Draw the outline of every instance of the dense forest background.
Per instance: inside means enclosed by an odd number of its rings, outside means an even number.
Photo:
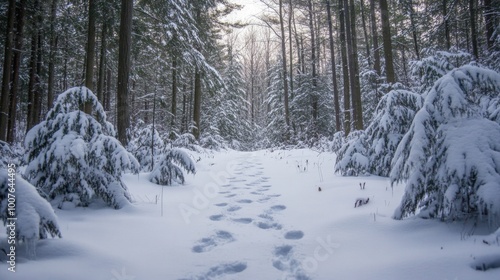
[[[0,58],[2,69],[2,85],[0,109],[0,140],[20,146],[27,131],[43,120],[59,94],[74,86],[85,86],[95,93],[108,118],[117,128],[118,139],[125,145],[136,137],[140,128],[153,126],[165,141],[174,141],[182,137],[188,141],[196,141],[207,148],[229,147],[245,150],[285,145],[320,146],[339,132],[347,136],[351,131],[366,129],[381,98],[393,89],[406,89],[420,94],[425,92],[437,79],[451,69],[473,62],[483,67],[500,71],[500,0],[337,0],[261,0],[268,9],[249,23],[230,21],[224,17],[240,7],[227,0],[165,1],[141,0],[104,1],[100,0],[9,0],[0,2],[0,45],[4,53]],[[84,105],[86,112],[93,110]]]

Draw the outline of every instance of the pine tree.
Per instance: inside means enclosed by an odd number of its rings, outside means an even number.
[[[182,169],[186,170],[187,173],[196,173],[195,165],[189,155],[184,151],[180,149],[171,149],[160,158],[159,162],[155,166],[154,170],[149,174],[149,180],[153,183],[160,185],[171,185],[175,182],[181,184],[183,184],[185,180],[184,175]]]
[[[394,215],[397,220],[419,211],[424,216],[445,219],[486,216],[492,224],[500,225],[500,156],[500,146],[498,142],[500,135],[500,126],[498,120],[498,96],[500,92],[500,73],[473,65],[466,65],[451,71],[436,81],[433,87],[426,93],[423,107],[417,112],[409,130],[399,144],[392,162],[393,167],[390,175],[392,183],[406,182],[405,194]]]
[[[25,141],[27,166],[24,175],[41,193],[45,198],[56,201],[61,208],[68,202],[77,206],[87,206],[98,197],[113,208],[121,208],[131,200],[126,185],[120,180],[123,172],[129,170],[137,172],[139,167],[137,160],[129,153],[125,149],[115,137],[114,127],[106,119],[106,115],[96,96],[84,86],[70,89],[59,95],[52,109],[47,113],[46,120],[35,126],[27,133]],[[92,105],[92,116],[80,110],[86,102]]]

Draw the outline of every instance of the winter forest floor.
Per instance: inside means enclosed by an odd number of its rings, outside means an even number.
[[[398,221],[390,218],[403,195],[403,186],[391,187],[388,179],[374,176],[364,177],[342,177],[333,173],[335,155],[318,152],[306,150],[244,152],[226,151],[207,154],[193,154],[197,162],[197,174],[188,176],[185,186],[163,187],[163,217],[161,200],[162,188],[147,181],[147,174],[134,175],[130,174],[123,177],[134,199],[134,204],[118,211],[97,205],[83,209],[56,210],[63,238],[43,240],[38,243],[36,260],[26,260],[22,246],[18,248],[17,273],[9,273],[3,259],[0,265],[0,279],[76,280],[177,279],[500,279],[500,269],[477,271],[471,266],[483,259],[499,258],[500,245],[493,235],[488,235],[492,230],[483,225],[473,226],[463,222],[450,223],[414,218]],[[5,229],[0,229],[0,247],[6,247]],[[368,204],[354,208],[355,200],[369,198]],[[367,182],[364,191],[358,185],[363,182]]]

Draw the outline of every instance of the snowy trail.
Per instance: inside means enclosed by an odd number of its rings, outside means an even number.
[[[269,181],[270,177],[265,174],[263,165],[257,157],[238,157],[233,176],[227,178],[228,183],[221,185],[218,198],[212,202],[214,207],[208,214],[207,226],[217,229],[208,235],[201,238],[194,244],[191,250],[194,254],[205,254],[213,251],[213,254],[233,256],[238,254],[230,250],[246,247],[250,244],[261,241],[267,243],[251,255],[247,255],[247,260],[265,256],[278,274],[276,279],[310,279],[301,268],[300,263],[294,256],[295,243],[304,236],[304,232],[300,230],[285,230],[290,227],[280,221],[280,216],[288,207],[278,201],[281,193],[277,193]],[[249,267],[248,262],[241,260],[227,260],[187,279],[209,279],[226,275],[237,278],[236,274],[249,272],[248,279],[258,270],[266,270],[262,267]],[[228,249],[232,242],[241,243]],[[212,259],[212,255],[207,254],[206,259]],[[240,232],[237,238],[234,232]],[[288,242],[282,245],[283,239]],[[245,234],[241,234],[243,226],[244,230]],[[282,244],[277,246],[272,244]]]

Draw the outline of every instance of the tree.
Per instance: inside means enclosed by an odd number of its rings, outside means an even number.
[[[46,120],[35,126],[27,133],[25,141],[27,166],[24,175],[41,193],[46,199],[55,200],[59,207],[74,206],[87,206],[96,199],[101,199],[110,206],[117,209],[126,205],[131,200],[126,186],[121,180],[122,173],[127,170],[137,172],[139,167],[137,160],[114,138],[115,133],[114,128],[106,119],[106,115],[96,96],[88,88],[80,87],[70,89],[59,95],[52,109],[47,113]],[[89,115],[80,110],[85,103],[91,103],[93,115]]]
[[[498,115],[499,110],[500,74],[491,70],[472,65],[465,65],[451,71],[436,81],[433,87],[427,92],[423,107],[417,112],[409,130],[399,144],[392,162],[393,167],[390,175],[392,184],[406,181],[405,193],[394,215],[397,220],[419,211],[422,216],[446,219],[487,216],[490,222],[499,224],[500,207],[498,194],[500,189],[499,158],[500,147],[498,141],[500,126]]]
[[[196,171],[194,163],[187,153],[180,149],[172,149],[164,154],[163,154],[155,168],[149,175],[149,180],[153,183],[160,185],[170,185],[174,182],[181,184],[183,184],[185,180],[184,175],[182,169],[186,170],[187,173],[196,173]]]
[[[392,44],[390,23],[389,16],[389,10],[387,0],[380,0],[380,4],[382,27],[383,43],[385,63],[385,67],[386,77],[387,82],[392,84],[396,82],[396,77],[394,69],[393,60],[393,55]]]
[[[130,57],[132,23],[133,0],[121,0],[121,17],[120,21],[119,44],[118,72],[117,91],[117,120],[118,140],[124,145],[128,145],[128,138],[127,131],[130,126],[130,109],[128,100],[129,96],[129,75],[131,66]]]
[[[9,170],[7,166],[0,167],[0,219],[4,225],[9,225],[13,218],[16,219],[15,228],[17,240],[27,243],[27,253],[30,258],[36,257],[36,242],[39,239],[45,239],[50,236],[53,237],[61,237],[61,233],[56,216],[52,207],[47,201],[38,194],[37,189],[21,177],[15,173],[15,170]],[[10,215],[8,210],[10,198],[9,193],[15,193],[16,203],[16,215]],[[10,191],[10,182],[15,179],[15,191]],[[12,229],[7,226],[7,230]]]
[[[10,80],[11,76],[12,58],[12,52],[14,36],[15,2],[17,1],[13,0],[9,0],[9,4],[7,12],[7,30],[5,46],[4,57],[3,73],[2,80],[2,86],[0,104],[0,141],[7,141],[7,128],[8,124],[9,112],[9,95],[11,83]]]
[[[335,57],[334,43],[333,32],[333,28],[331,10],[330,0],[326,0],[327,16],[329,35],[330,57],[330,62],[331,66],[332,76],[333,96],[334,100],[335,120],[335,125],[336,131],[342,131],[341,120],[340,109],[339,96],[337,80],[336,66]]]

